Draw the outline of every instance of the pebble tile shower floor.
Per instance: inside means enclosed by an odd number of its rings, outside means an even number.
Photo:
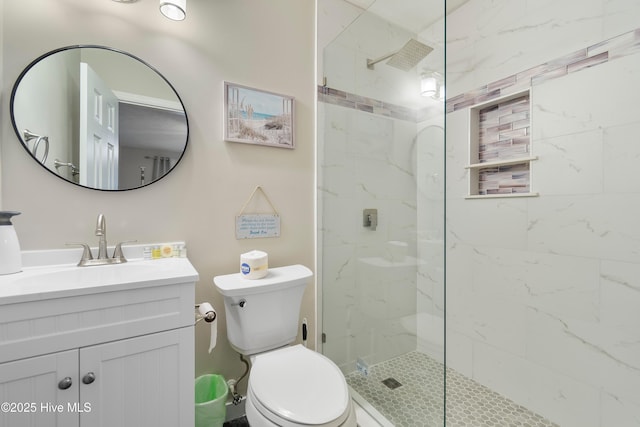
[[[369,367],[368,377],[357,371],[346,375],[348,383],[391,422],[398,427],[440,427],[444,426],[443,413],[443,365],[423,353],[412,352]],[[557,425],[453,370],[447,369],[447,398],[446,427],[558,427]],[[403,385],[392,389],[382,382],[391,378]],[[393,380],[385,382],[393,384]]]

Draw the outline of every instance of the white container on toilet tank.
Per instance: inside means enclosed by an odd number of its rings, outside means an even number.
[[[240,272],[245,279],[259,279],[265,277],[268,273],[268,256],[265,252],[257,250],[253,250],[243,254],[241,254],[240,260]]]
[[[11,217],[20,214],[20,212],[10,211],[0,211],[0,275],[12,274],[22,271],[21,251],[18,238],[14,228],[11,222]]]

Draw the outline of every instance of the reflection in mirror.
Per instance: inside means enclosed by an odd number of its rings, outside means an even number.
[[[99,190],[127,190],[147,185],[165,176],[180,160],[186,147],[188,138],[188,122],[182,102],[170,83],[152,67],[132,55],[101,46],[71,46],[50,52],[33,61],[18,78],[11,95],[11,115],[14,128],[24,147],[33,158],[55,175],[75,184]]]

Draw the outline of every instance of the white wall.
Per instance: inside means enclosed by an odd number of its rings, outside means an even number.
[[[69,180],[73,180],[70,168],[63,168],[58,171],[55,167],[55,160],[59,160],[64,163],[76,161],[73,156],[79,131],[78,113],[79,103],[78,88],[80,76],[79,61],[79,52],[71,51],[66,55],[54,55],[30,69],[29,73],[22,78],[20,90],[15,93],[13,101],[14,111],[20,112],[16,115],[16,128],[22,132],[27,129],[36,134],[48,137],[49,142],[47,151],[47,143],[42,141],[36,146],[37,138],[27,142],[29,148],[34,155],[51,170],[55,171]],[[50,81],[57,81],[57,85],[52,85]],[[68,118],[76,116],[75,121]],[[42,102],[38,102],[41,95]]]
[[[129,4],[98,0],[26,0],[19,2],[3,2],[2,24],[2,94],[9,93],[20,71],[37,56],[58,47],[76,44],[101,44],[127,51],[143,59],[160,71],[174,86],[184,102],[190,125],[190,140],[184,159],[169,176],[154,185],[138,190],[110,193],[80,188],[57,179],[34,162],[23,149],[11,127],[7,95],[2,98],[2,208],[24,212],[14,222],[23,249],[64,248],[67,241],[83,241],[96,244],[94,233],[96,215],[106,214],[109,243],[136,238],[139,242],[186,240],[190,259],[200,274],[196,292],[197,301],[210,300],[221,315],[217,348],[209,356],[207,329],[199,323],[196,329],[196,376],[205,372],[219,372],[228,377],[237,377],[244,367],[226,342],[223,302],[211,284],[213,276],[238,271],[239,254],[255,248],[267,251],[271,267],[299,263],[314,267],[314,124],[315,117],[314,40],[315,5],[313,0],[281,0],[189,1],[187,20],[173,23],[160,15],[156,1],[146,0]],[[294,96],[296,100],[296,149],[291,150],[226,142],[222,140],[223,80]],[[257,184],[261,185],[282,216],[281,238],[239,241],[235,239],[234,218]],[[313,286],[308,286],[301,313],[311,321],[309,343],[314,344],[315,295]]]
[[[640,109],[638,105],[640,56],[631,49],[633,33],[619,43],[593,49],[609,52],[608,60],[563,76],[537,82],[532,86],[532,153],[540,158],[532,163],[532,190],[541,193],[537,198],[466,200],[468,175],[464,168],[468,161],[468,107],[447,114],[447,359],[448,365],[563,426],[633,427],[640,424],[640,280],[640,229],[636,220],[640,215],[640,187],[634,173],[639,152]],[[637,2],[593,0],[577,2],[499,0],[490,3],[473,0],[448,17],[448,99],[596,44],[640,26],[640,8]]]

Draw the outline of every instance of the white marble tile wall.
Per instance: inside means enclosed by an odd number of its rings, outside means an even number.
[[[444,138],[442,104],[439,113],[418,124],[413,120],[395,119],[329,103],[322,103],[319,139],[319,173],[321,197],[321,251],[324,330],[327,335],[324,351],[346,371],[352,371],[357,357],[374,364],[417,348],[439,360],[443,360],[444,344],[444,252],[443,248],[444,204]],[[361,210],[367,207],[377,207],[379,211],[379,225],[375,233],[362,228]],[[400,241],[408,246],[394,255],[389,241]]]
[[[640,425],[640,224],[640,186],[636,177],[640,129],[640,54],[631,50],[623,57],[610,54],[607,61],[558,78],[536,82],[532,88],[532,153],[540,158],[532,163],[532,189],[541,196],[524,199],[465,200],[467,176],[464,166],[468,161],[468,112],[465,108],[447,114],[447,361],[450,366],[563,426],[623,427]],[[471,0],[448,19],[448,92],[452,97],[640,27],[640,3],[626,0],[550,1],[481,1]]]
[[[319,135],[319,171],[321,178],[319,189],[322,206],[319,225],[323,240],[321,250],[323,301],[323,330],[328,335],[322,351],[347,372],[353,371],[357,357],[375,363],[414,350],[416,346],[416,330],[406,326],[407,316],[415,318],[416,304],[416,209],[415,159],[411,150],[415,141],[416,123],[377,115],[324,102],[323,107],[323,128]],[[378,208],[378,225],[375,231],[362,227],[362,210],[366,208]],[[406,257],[394,258],[389,254],[388,241],[406,242]]]
[[[417,289],[417,317],[416,321],[417,339],[417,349],[422,352],[441,362],[444,360],[444,241],[444,134],[444,117],[441,110],[441,114],[433,114],[429,120],[420,123],[416,139],[416,159],[417,205],[418,209],[417,224],[417,247],[418,259],[424,261],[418,265]]]
[[[613,37],[636,28],[640,19],[637,1],[633,0],[542,0],[538,1],[520,0],[502,0],[490,1],[471,0],[447,17],[447,82],[456,93],[466,92],[487,83],[522,71],[573,51]]]
[[[327,43],[320,54],[324,68],[318,72],[326,78],[326,84],[334,89],[414,109],[422,108],[429,104],[428,100],[420,96],[420,75],[424,69],[437,70],[442,68],[443,50],[441,40],[433,39],[431,33],[427,32],[420,36],[386,20],[374,13],[366,12],[360,15],[333,40]],[[408,72],[386,65],[386,60],[378,63],[371,70],[367,66],[367,59],[374,60],[399,50],[413,38],[435,49]]]

